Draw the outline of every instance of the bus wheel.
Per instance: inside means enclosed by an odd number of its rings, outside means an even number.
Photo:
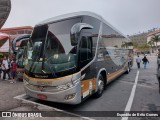
[[[96,93],[95,94],[96,99],[97,98],[101,97],[104,90],[104,86],[105,88],[104,83],[104,79],[102,75],[100,73],[98,80],[98,89]]]
[[[128,65],[126,72],[124,73],[129,74],[130,70],[130,67]]]

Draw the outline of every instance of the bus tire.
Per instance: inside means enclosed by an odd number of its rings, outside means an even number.
[[[129,74],[130,70],[130,67],[128,65],[126,72],[124,73]]]
[[[98,89],[96,93],[95,94],[95,98],[98,98],[102,96],[105,86],[105,84],[103,76],[100,74],[98,78]]]

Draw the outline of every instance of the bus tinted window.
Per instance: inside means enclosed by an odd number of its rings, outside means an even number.
[[[89,38],[90,37],[85,36],[82,36],[80,46],[80,55],[81,61],[83,61],[88,60],[92,58],[92,54],[91,41]]]
[[[30,64],[28,68],[30,70],[35,73],[41,73],[42,71],[45,73],[51,74],[52,73],[60,73],[60,72],[69,70],[73,69],[75,70],[77,58],[76,52],[73,52],[73,48],[74,50],[76,46],[72,46],[70,42],[70,33],[71,27],[75,24],[80,22],[80,18],[72,18],[74,19],[70,19],[46,25],[37,27],[33,33],[32,38],[32,46],[29,48],[31,52],[29,53],[31,53],[29,57],[31,60]],[[48,26],[45,28],[49,28],[48,29],[44,29],[44,27],[44,26]],[[61,74],[62,76],[64,75],[62,74]]]
[[[83,22],[86,23],[87,23],[93,26],[95,28],[86,30],[83,31],[91,33],[93,45],[92,46],[93,55],[95,55],[95,53],[97,45],[98,36],[100,27],[100,21],[98,19],[90,17],[91,16],[84,16],[83,18]]]
[[[115,64],[119,66],[122,66],[125,62],[127,60],[128,50],[124,49],[128,46],[125,47],[123,44],[128,42],[128,39],[127,39],[119,33],[111,28],[111,27],[105,24],[103,24],[102,33],[102,41],[105,46],[106,49],[108,54]]]

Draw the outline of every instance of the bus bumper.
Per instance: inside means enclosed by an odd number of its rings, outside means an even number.
[[[35,98],[48,101],[63,103],[68,104],[77,104],[81,103],[81,86],[80,82],[78,83],[74,86],[73,87],[66,90],[61,91],[57,92],[46,92],[35,90],[30,89],[30,88],[25,85],[24,84],[25,88],[26,94],[34,98]]]

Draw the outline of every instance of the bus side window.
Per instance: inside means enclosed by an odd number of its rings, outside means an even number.
[[[93,57],[92,52],[92,41],[91,37],[87,36],[83,36],[81,37],[80,48],[80,55],[79,53],[80,57],[80,67],[82,68],[83,67],[90,62]]]

